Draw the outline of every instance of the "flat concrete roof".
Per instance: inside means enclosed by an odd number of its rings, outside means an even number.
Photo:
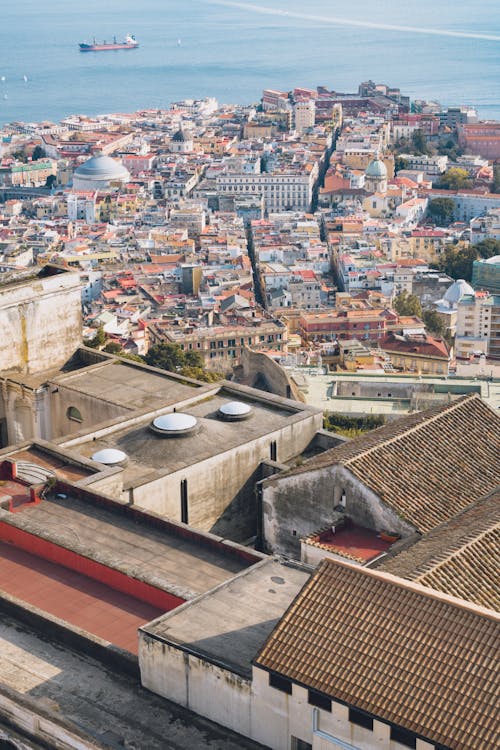
[[[304,566],[283,563],[271,558],[259,563],[212,591],[141,627],[141,631],[153,637],[233,671],[247,678],[251,676],[251,662],[291,602],[311,575]]]
[[[71,388],[81,393],[111,402],[134,411],[139,410],[152,410],[187,399],[192,398],[197,390],[203,390],[205,386],[176,378],[172,373],[157,371],[118,360],[111,360],[66,374],[61,374],[53,378],[52,382]]]
[[[104,448],[116,448],[126,453],[129,460],[123,471],[123,485],[124,489],[142,484],[164,474],[169,474],[215,456],[278,430],[294,421],[298,421],[311,416],[312,410],[299,404],[295,408],[288,408],[277,400],[260,398],[254,394],[252,398],[229,388],[223,388],[215,395],[201,395],[188,405],[177,410],[195,417],[199,421],[196,429],[187,435],[176,437],[164,437],[150,430],[152,419],[150,414],[131,424],[120,427],[120,423],[106,434],[94,438],[90,432],[88,437],[77,441],[67,441],[73,450],[89,458],[96,452]],[[221,406],[235,400],[247,402],[253,409],[248,419],[235,422],[224,421],[217,414]]]
[[[331,387],[335,382],[394,385],[406,385],[410,388],[413,383],[418,386],[431,385],[441,388],[442,401],[446,400],[445,387],[449,386],[450,390],[464,388],[463,393],[467,393],[470,387],[479,388],[482,399],[495,409],[500,407],[500,379],[496,378],[489,383],[485,378],[441,377],[436,376],[394,375],[374,373],[369,374],[360,372],[350,373],[341,372],[319,373],[318,368],[286,367],[287,373],[296,380],[299,389],[302,393],[307,404],[324,411],[335,411],[347,413],[386,414],[400,417],[409,411],[409,401],[407,406],[398,399],[351,398],[339,396],[331,397]]]
[[[16,513],[0,510],[0,520],[109,566],[187,601],[225,581],[251,564],[235,554],[224,554],[216,544],[203,541],[210,536],[191,532],[184,537],[169,533],[165,525],[156,528],[147,522],[147,513],[143,523],[141,516],[128,517],[119,507],[115,512],[80,499],[65,492],[65,498],[56,498],[53,493],[36,505],[28,505]]]
[[[49,626],[46,632],[40,633],[2,613],[0,620],[0,679],[9,687],[37,701],[46,710],[55,711],[58,716],[74,724],[104,744],[107,730],[111,729],[123,742],[122,747],[146,750],[179,750],[184,747],[193,750],[258,750],[261,746],[214,723],[143,689],[129,676],[120,676],[88,656],[52,639]]]

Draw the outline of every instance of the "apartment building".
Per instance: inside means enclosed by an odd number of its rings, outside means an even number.
[[[286,326],[279,321],[263,320],[256,320],[247,324],[201,326],[187,325],[183,327],[174,327],[172,323],[164,324],[160,322],[150,326],[148,330],[150,346],[163,342],[178,344],[183,351],[194,351],[201,355],[206,368],[218,370],[226,370],[240,363],[243,350],[247,347],[261,351],[287,352],[287,342],[288,334]]]

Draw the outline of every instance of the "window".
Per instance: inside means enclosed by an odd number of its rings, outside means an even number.
[[[270,444],[270,457],[271,461],[277,461],[277,445],[276,441],[272,441]]]
[[[405,729],[400,727],[392,726],[390,733],[390,739],[403,745],[410,748],[416,748],[416,738],[414,734]]]
[[[291,736],[291,750],[312,750],[312,744],[302,740],[294,736]]]
[[[329,698],[313,690],[308,690],[308,703],[323,710],[331,712],[331,708],[332,702]]]
[[[215,349],[216,347],[216,343],[215,341],[211,341],[210,344],[210,349]]]
[[[188,524],[188,494],[187,479],[182,479],[180,485],[181,512],[181,522],[187,524]]]
[[[290,680],[277,674],[269,673],[269,685],[274,688],[281,691],[291,695],[292,693],[292,684]]]
[[[80,411],[75,407],[73,406],[69,406],[66,412],[66,415],[69,420],[75,421],[81,423],[83,422],[83,418]]]
[[[349,721],[354,724],[361,726],[372,731],[373,729],[373,719],[367,715],[353,708],[349,708]]]

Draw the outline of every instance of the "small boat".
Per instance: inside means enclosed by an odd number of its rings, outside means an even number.
[[[140,46],[134,35],[127,35],[123,42],[118,42],[115,36],[112,42],[108,42],[105,40],[100,43],[96,42],[95,37],[92,43],[83,42],[78,44],[81,52],[96,51],[106,51],[126,49],[134,49]]]
[[[180,46],[181,46],[181,41],[180,37],[177,41],[177,45]]]
[[[26,83],[28,82],[28,78],[25,74],[23,77],[24,82]]]

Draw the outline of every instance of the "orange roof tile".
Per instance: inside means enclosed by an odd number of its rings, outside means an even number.
[[[500,651],[500,617],[497,613],[388,574],[347,563],[324,559],[282,618],[254,661],[256,665],[407,730],[433,743],[438,743],[454,750],[484,750],[498,746],[498,655]]]

